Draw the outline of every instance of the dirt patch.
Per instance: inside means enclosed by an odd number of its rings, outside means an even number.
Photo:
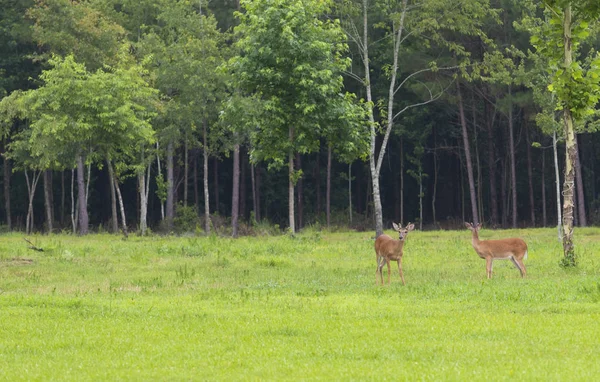
[[[11,265],[31,265],[35,262],[34,261],[33,259],[22,258],[14,257],[16,258],[2,260],[5,263]]]

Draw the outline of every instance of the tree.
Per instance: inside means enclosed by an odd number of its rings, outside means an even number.
[[[575,266],[577,262],[573,241],[574,184],[577,153],[575,130],[575,123],[593,114],[600,97],[600,54],[585,57],[586,52],[580,49],[581,45],[590,35],[590,22],[597,25],[600,14],[600,3],[592,0],[554,0],[545,3],[546,15],[549,21],[545,27],[533,31],[531,42],[538,53],[548,58],[551,81],[547,88],[556,95],[557,109],[562,111],[566,149],[565,162],[565,173],[563,187],[563,252],[564,256],[562,262],[563,266]]]
[[[75,161],[77,167],[80,234],[86,234],[88,230],[87,197],[85,192],[84,163],[131,154],[132,149],[145,142],[151,142],[153,134],[149,121],[154,115],[151,105],[156,94],[146,81],[142,68],[122,58],[123,68],[109,68],[91,73],[87,72],[84,66],[75,62],[73,56],[68,56],[64,59],[56,56],[49,61],[53,68],[42,73],[41,78],[44,84],[40,88],[23,93],[19,100],[22,115],[30,121],[31,134],[28,138],[30,146],[30,155],[40,160],[42,168],[48,168],[54,165],[68,167],[74,163],[65,159],[64,153],[69,153]]]
[[[288,168],[288,215],[290,232],[295,233],[294,194],[294,185],[303,174],[294,168],[295,153],[308,153],[317,150],[324,122],[333,99],[340,93],[343,85],[341,73],[351,62],[342,56],[347,49],[344,34],[337,20],[328,20],[324,17],[330,6],[330,2],[313,0],[259,0],[241,2],[246,13],[239,13],[240,25],[235,28],[240,37],[236,44],[241,54],[232,59],[231,64],[238,88],[246,93],[258,95],[263,105],[258,125],[252,135],[252,156],[258,160],[267,160],[275,167],[282,167],[287,160]]]
[[[456,1],[424,0],[414,5],[405,0],[389,1],[359,0],[360,5],[351,2],[348,20],[347,31],[352,41],[356,44],[363,63],[363,76],[352,75],[365,86],[367,103],[371,107],[368,114],[371,125],[371,140],[369,161],[372,180],[375,215],[375,227],[377,237],[383,232],[383,215],[379,183],[382,165],[391,131],[401,116],[410,109],[430,103],[440,98],[446,87],[440,84],[434,85],[423,82],[422,97],[418,99],[410,98],[399,101],[395,97],[410,84],[425,74],[439,70],[436,59],[423,60],[421,56],[410,62],[403,54],[408,54],[414,49],[435,48],[463,59],[469,55],[465,48],[452,39],[456,35],[473,35],[478,37],[484,42],[491,42],[486,37],[482,27],[485,18],[495,19],[498,10],[491,9],[487,0],[463,0],[458,5]],[[383,36],[376,36],[387,43],[385,53],[378,53],[386,60],[381,69],[383,77],[390,80],[386,92],[379,95],[374,93],[375,85],[371,79],[372,68],[371,49],[374,45],[371,35],[374,27],[383,29]],[[383,138],[378,154],[376,151],[378,131],[375,117],[377,112],[382,117],[380,122]],[[360,21],[355,23],[352,19],[352,15],[360,15]],[[464,67],[467,63],[464,59],[458,64]],[[451,65],[446,69],[456,69],[458,65]]]

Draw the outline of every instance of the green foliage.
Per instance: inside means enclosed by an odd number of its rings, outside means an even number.
[[[551,77],[548,86],[548,90],[556,95],[556,110],[569,109],[576,120],[581,120],[594,114],[594,109],[600,98],[600,55],[593,50],[582,50],[582,46],[590,36],[590,29],[598,28],[598,22],[594,15],[586,12],[576,14],[568,28],[571,38],[570,50],[573,56],[573,61],[565,68],[564,28],[565,8],[570,2],[555,1],[547,4],[545,15],[547,22],[536,21],[533,16],[524,19],[524,24],[530,27],[531,35],[530,41],[539,56],[544,57],[547,61],[547,71]],[[572,2],[581,5],[585,2]]]
[[[145,77],[145,72],[140,66],[127,62],[127,57],[124,52],[121,56],[121,66],[97,71],[93,73],[87,72],[85,66],[76,62],[72,56],[62,58],[55,56],[50,61],[52,68],[42,73],[41,78],[44,84],[42,87],[22,93],[18,99],[21,117],[30,121],[30,130],[21,136],[22,143],[28,147],[31,157],[36,158],[39,168],[63,168],[71,166],[76,153],[82,150],[91,153],[96,153],[102,161],[106,157],[118,157],[122,155],[133,155],[137,146],[152,142],[154,133],[149,122],[155,114],[156,91],[149,86]]]
[[[390,287],[375,286],[375,257],[371,233],[346,232],[270,237],[247,237],[236,239],[214,237],[131,237],[126,242],[109,235],[91,235],[85,238],[67,235],[35,236],[30,239],[46,252],[32,252],[17,234],[3,235],[0,244],[0,334],[2,338],[0,369],[4,380],[128,380],[203,379],[216,380],[290,379],[290,375],[304,379],[409,380],[421,375],[424,380],[498,379],[505,380],[593,380],[600,372],[597,356],[598,321],[600,301],[598,228],[580,229],[580,266],[576,270],[556,267],[561,251],[553,229],[540,229],[480,232],[485,239],[513,236],[523,237],[529,245],[528,278],[523,280],[510,261],[495,261],[493,280],[485,279],[485,263],[472,250],[469,231],[412,232],[406,242],[403,266],[407,285],[403,287],[394,268]],[[382,323],[401,323],[401,338],[381,339]],[[503,357],[518,354],[508,362]]]
[[[262,102],[255,130],[251,136],[253,151],[252,156],[258,160],[267,160],[274,164],[281,165],[287,160],[288,153],[306,153],[316,150],[330,110],[342,88],[342,73],[350,64],[349,59],[343,56],[347,49],[344,34],[337,20],[324,19],[324,15],[329,9],[329,1],[302,0],[242,1],[246,13],[239,13],[240,25],[235,28],[238,39],[235,46],[241,53],[230,61],[230,68],[235,77],[235,87],[246,94],[256,94]],[[288,135],[293,128],[293,139]]]
[[[174,227],[175,232],[180,233],[186,233],[195,232],[200,225],[201,227],[201,223],[196,206],[191,205],[185,206],[181,202],[176,209],[176,214],[173,221]]]

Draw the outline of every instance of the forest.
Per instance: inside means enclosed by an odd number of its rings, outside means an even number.
[[[237,236],[265,230],[301,230],[304,226],[343,227],[381,232],[393,222],[414,222],[420,230],[460,228],[465,221],[503,228],[563,226],[567,237],[573,227],[600,224],[599,183],[594,170],[600,165],[597,104],[600,91],[599,26],[600,6],[596,1],[476,0],[80,0],[0,0],[0,116],[3,204],[0,209],[4,231],[87,233],[93,231],[133,233],[202,231]]]

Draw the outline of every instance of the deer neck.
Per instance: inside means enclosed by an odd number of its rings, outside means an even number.
[[[475,249],[476,248],[478,247],[480,243],[480,239],[479,239],[477,231],[472,231],[472,245]]]

